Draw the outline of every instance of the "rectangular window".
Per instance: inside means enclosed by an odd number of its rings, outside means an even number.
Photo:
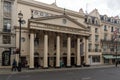
[[[103,46],[103,52],[106,52],[107,48],[107,45],[105,43]]]
[[[71,43],[71,48],[74,48],[75,46],[75,40],[76,39],[72,38]]]
[[[11,20],[9,19],[4,18],[3,23],[3,32],[11,32]]]
[[[5,1],[4,2],[4,6],[3,4],[4,8],[3,10],[4,14],[4,17],[10,18],[11,16],[11,11],[12,13],[11,9],[12,10],[11,2]]]
[[[95,44],[95,52],[98,52],[98,49],[99,45],[97,44]]]
[[[92,61],[95,62],[100,62],[100,56],[92,56]]]
[[[63,47],[67,47],[67,39],[63,38]]]
[[[108,26],[104,25],[104,31],[107,31],[107,27]]]
[[[97,35],[95,35],[95,41],[98,41],[99,36]]]
[[[112,26],[111,28],[111,32],[115,31],[114,30]]]
[[[95,33],[98,33],[98,28],[95,28]]]
[[[34,40],[34,44],[36,47],[39,46],[39,38],[35,38]]]
[[[9,35],[3,35],[3,44],[11,44],[11,36]]]
[[[88,44],[88,50],[90,53],[92,46],[92,44]]]
[[[107,34],[104,34],[104,40],[107,40]]]

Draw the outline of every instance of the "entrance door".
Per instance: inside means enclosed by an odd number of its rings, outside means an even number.
[[[74,59],[76,58],[72,57],[71,58],[71,66],[75,66],[75,60]]]
[[[54,62],[54,67],[56,67],[56,57],[54,57],[54,61],[53,64]]]
[[[84,62],[84,56],[81,56],[81,64],[85,63]]]
[[[4,51],[2,54],[2,65],[5,66],[10,66],[10,51]]]
[[[67,65],[67,57],[63,57],[63,63],[64,65],[62,66],[66,67]]]
[[[39,57],[34,57],[34,67],[37,68],[40,66],[39,63]]]

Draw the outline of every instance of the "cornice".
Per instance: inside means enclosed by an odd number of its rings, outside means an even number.
[[[120,24],[116,24],[104,21],[101,21],[103,25],[104,24],[115,26],[120,26]]]
[[[26,27],[21,27],[22,30],[30,30]],[[19,29],[19,26],[14,26],[15,29]]]
[[[64,13],[64,8],[59,7],[48,4],[43,3],[35,1],[29,0],[30,1],[24,0],[18,0],[18,3],[31,6],[41,8],[47,10],[56,12],[60,13]],[[81,13],[70,10],[66,9],[66,14],[67,14],[74,17],[84,18],[85,16],[85,14],[81,14]]]
[[[56,32],[65,33],[74,34],[81,35],[81,34],[85,36],[89,36],[89,32],[87,30],[83,29],[74,28],[63,26],[57,25],[49,24],[38,22],[34,21],[36,22],[32,21],[30,23],[30,28],[28,29],[33,30],[40,30],[51,31]],[[57,27],[56,28],[56,26],[57,26]]]

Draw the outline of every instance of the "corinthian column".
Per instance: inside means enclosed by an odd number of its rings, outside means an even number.
[[[48,35],[46,33],[44,36],[44,61],[43,68],[48,68]]]
[[[56,67],[60,67],[60,36],[58,34],[57,39],[57,46],[56,53],[57,51],[56,56]]]
[[[80,38],[77,38],[77,66],[81,66],[81,62],[80,49]]]
[[[67,67],[71,67],[71,38],[72,37],[68,36],[67,43]]]
[[[30,33],[30,64],[29,68],[34,68],[34,33]]]

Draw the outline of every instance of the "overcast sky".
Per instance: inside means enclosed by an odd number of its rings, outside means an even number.
[[[109,16],[109,17],[119,15],[120,17],[120,0],[56,0],[56,1],[57,6],[68,9],[76,11],[80,11],[79,10],[81,7],[85,13],[86,10],[88,13],[94,9],[96,9],[94,8],[98,9],[99,13],[103,15],[105,14]],[[49,4],[53,4],[51,3],[55,2],[55,0],[36,0],[42,2]]]

